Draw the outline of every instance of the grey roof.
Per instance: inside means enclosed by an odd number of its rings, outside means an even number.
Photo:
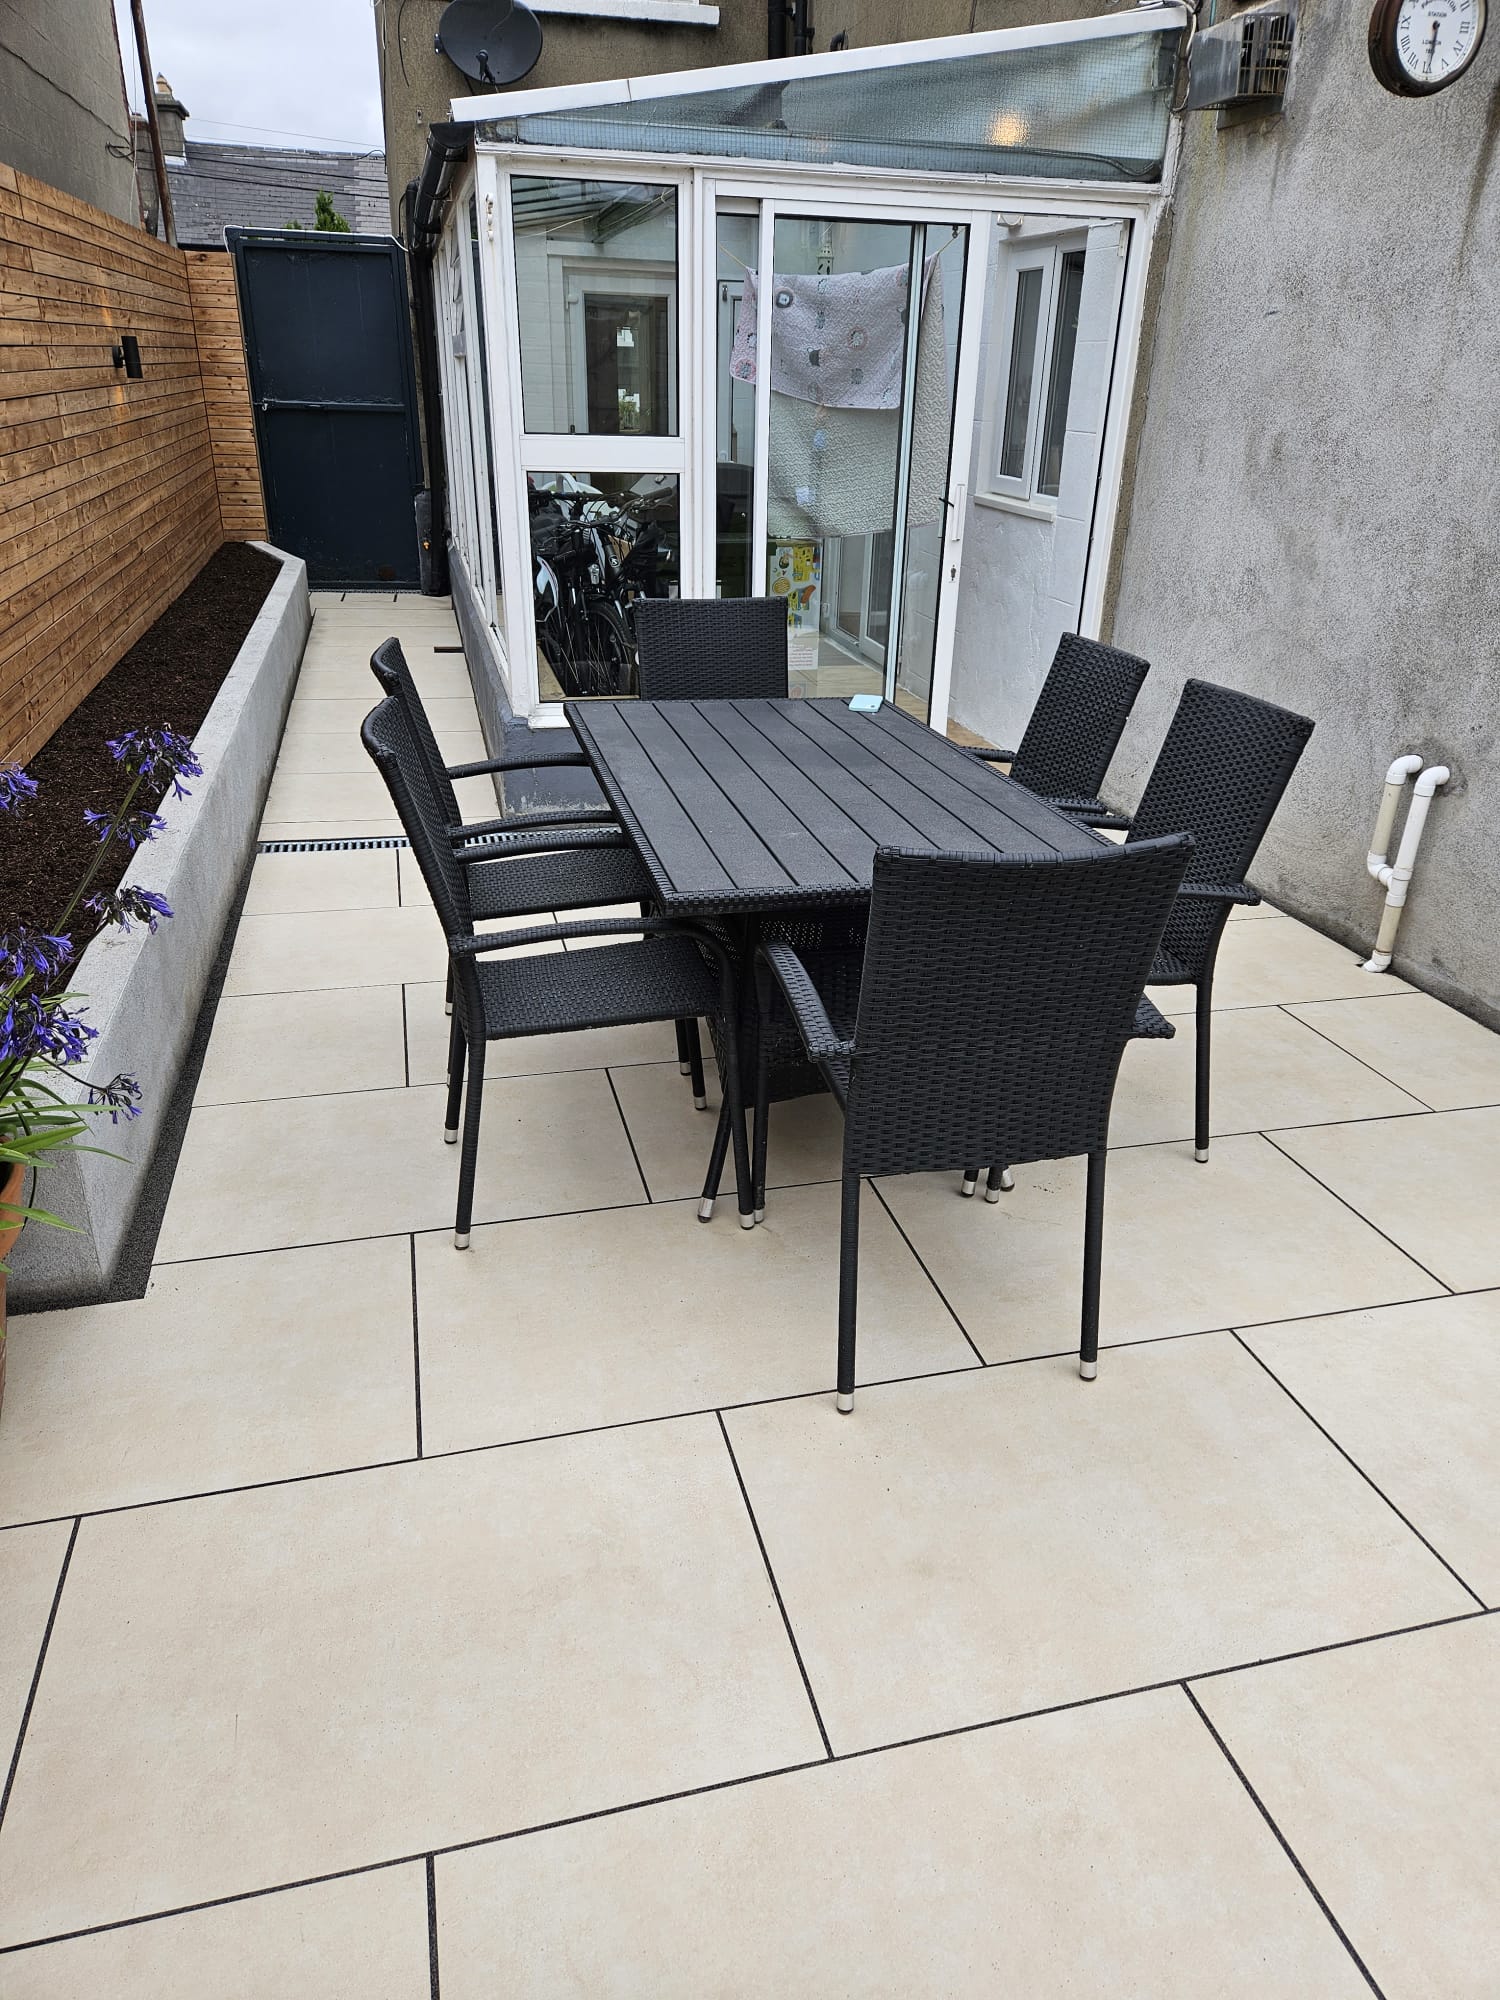
[[[384,155],[266,148],[186,140],[186,164],[166,164],[179,243],[186,247],[224,247],[224,227],[283,228],[294,220],[309,228],[313,225],[317,192],[326,190],[354,233],[390,234],[391,216]]]

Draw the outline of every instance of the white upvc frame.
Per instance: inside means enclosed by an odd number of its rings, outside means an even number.
[[[1052,518],[1056,511],[1056,496],[1038,493],[1037,484],[1052,372],[1063,257],[1087,249],[1085,229],[1064,228],[1055,235],[1030,237],[1002,244],[995,315],[991,328],[989,367],[980,435],[977,496],[1018,503],[1018,510]],[[1010,405],[1011,371],[1016,336],[1016,315],[1022,275],[1033,270],[1042,273],[1022,469],[1019,475],[1004,474],[999,463]]]

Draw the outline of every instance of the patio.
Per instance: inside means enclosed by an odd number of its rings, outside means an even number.
[[[257,861],[144,1300],[14,1320],[0,1464],[0,1740],[14,1747],[0,1833],[0,1936],[7,2000],[52,1996],[638,1994],[1491,1995],[1498,1985],[1496,1821],[1500,1487],[1492,1413],[1500,1393],[1500,1039],[1275,910],[1236,911],[1218,963],[1213,1158],[1192,1161],[1192,991],[1155,992],[1178,1038],[1129,1048],[1115,1102],[1098,1382],[1077,1380],[1080,1162],[1022,1169],[998,1206],[957,1200],[955,1175],[866,1187],[858,1411],[832,1406],[840,1125],[826,1098],[778,1106],[764,1226],[693,1220],[712,1125],[680,1083],[669,1026],[503,1043],[491,1048],[471,1251],[452,1250],[454,1151],[443,1146],[443,939],[405,850],[267,854]],[[451,760],[485,754],[451,610],[429,598],[321,597],[261,831],[266,842],[396,834],[397,820],[359,742],[375,642],[397,631]],[[466,780],[465,810],[493,812],[488,781]]]

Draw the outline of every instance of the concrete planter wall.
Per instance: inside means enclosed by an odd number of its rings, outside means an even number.
[[[131,1123],[97,1125],[94,1140],[119,1158],[83,1153],[59,1157],[40,1174],[36,1201],[78,1226],[78,1234],[29,1224],[12,1258],[9,1301],[16,1310],[97,1299],[111,1282],[235,895],[253,847],[311,617],[305,563],[265,544],[254,544],[280,560],[281,571],[194,739],[204,775],[191,783],[191,797],[161,804],[166,830],[137,853],[124,879],[163,894],[175,913],[153,936],[142,927],[104,933],[87,946],[71,983],[86,999],[87,1021],[99,1031],[88,1070],[73,1096],[124,1071],[139,1077],[143,1112]]]

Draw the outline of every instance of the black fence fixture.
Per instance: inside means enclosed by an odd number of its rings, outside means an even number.
[[[128,333],[122,335],[119,343],[113,350],[113,363],[116,368],[123,367],[128,379],[139,380],[143,375],[143,369],[137,336]]]

